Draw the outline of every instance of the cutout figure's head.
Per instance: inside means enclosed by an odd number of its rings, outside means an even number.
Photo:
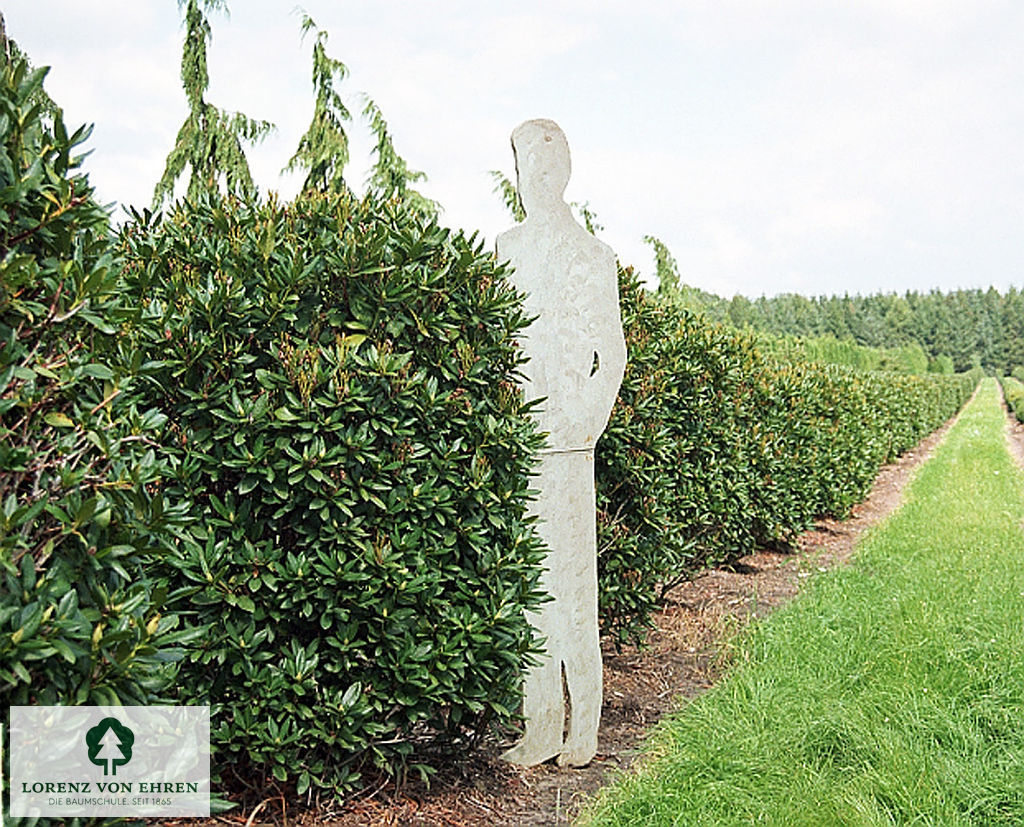
[[[511,139],[516,162],[518,192],[527,215],[552,209],[564,203],[562,197],[569,180],[571,169],[569,149],[564,133],[555,122],[543,118],[524,122],[513,131]]]

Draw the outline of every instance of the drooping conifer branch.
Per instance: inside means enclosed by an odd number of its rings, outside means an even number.
[[[395,150],[388,126],[377,104],[364,93],[364,104],[363,115],[368,120],[377,140],[374,150],[376,159],[367,182],[369,189],[386,198],[396,198],[405,202],[416,211],[427,217],[435,217],[439,211],[439,204],[411,188],[411,184],[428,179],[426,173],[409,168],[406,162]]]
[[[304,37],[310,31],[315,33],[313,52],[312,82],[316,95],[312,120],[284,171],[305,170],[307,174],[303,186],[303,191],[331,191],[338,192],[348,189],[342,173],[349,160],[348,138],[343,123],[351,121],[351,115],[334,86],[348,75],[347,67],[339,60],[329,57],[326,52],[327,31],[320,30],[308,14],[303,13],[301,30]]]
[[[503,173],[499,170],[491,170],[490,175],[494,184],[492,191],[500,195],[504,204],[516,222],[522,222],[525,218],[525,211],[521,203],[515,184]]]
[[[642,240],[654,249],[656,274],[659,280],[658,293],[665,295],[674,295],[679,292],[680,280],[676,261],[666,245],[658,238],[651,235],[645,235]]]
[[[181,79],[189,105],[189,113],[178,132],[174,146],[166,159],[165,170],[154,191],[154,205],[158,206],[171,197],[176,183],[188,166],[190,173],[187,196],[191,201],[204,193],[219,192],[222,181],[228,194],[249,198],[256,193],[243,143],[256,144],[275,128],[271,122],[252,119],[240,113],[227,112],[207,102],[205,96],[209,86],[209,75],[207,63],[207,46],[211,36],[211,27],[204,11],[227,10],[225,0],[179,0],[179,7],[184,9],[186,33],[182,52]]]

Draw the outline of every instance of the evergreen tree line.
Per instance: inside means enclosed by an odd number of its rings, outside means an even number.
[[[730,300],[685,287],[680,288],[689,300],[714,319],[777,336],[835,339],[865,347],[898,350],[920,346],[929,359],[929,368],[938,372],[962,372],[980,366],[989,374],[1007,375],[1024,363],[1024,291],[1013,286],[1004,294],[994,288],[959,290],[947,293],[934,289],[928,292],[882,293],[865,296],[855,295],[807,297],[791,294],[751,299],[738,295]]]

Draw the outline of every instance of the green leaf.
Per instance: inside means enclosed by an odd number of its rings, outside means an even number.
[[[90,311],[82,311],[79,315],[92,326],[104,334],[111,335],[117,333],[117,327],[111,324],[100,316]]]
[[[44,421],[51,426],[63,428],[74,427],[74,423],[66,414],[59,412],[49,412],[44,417]]]
[[[110,380],[114,378],[116,374],[107,366],[102,364],[95,363],[84,366],[83,373],[88,376],[106,380]]]
[[[344,707],[351,708],[356,702],[362,694],[362,685],[357,681],[349,686],[344,693],[341,702]]]

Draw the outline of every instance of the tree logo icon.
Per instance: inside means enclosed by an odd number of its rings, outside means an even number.
[[[107,717],[86,732],[85,738],[88,749],[88,757],[91,762],[104,768],[104,775],[116,775],[117,767],[128,763],[132,757],[132,746],[134,742],[134,732],[112,717]]]

